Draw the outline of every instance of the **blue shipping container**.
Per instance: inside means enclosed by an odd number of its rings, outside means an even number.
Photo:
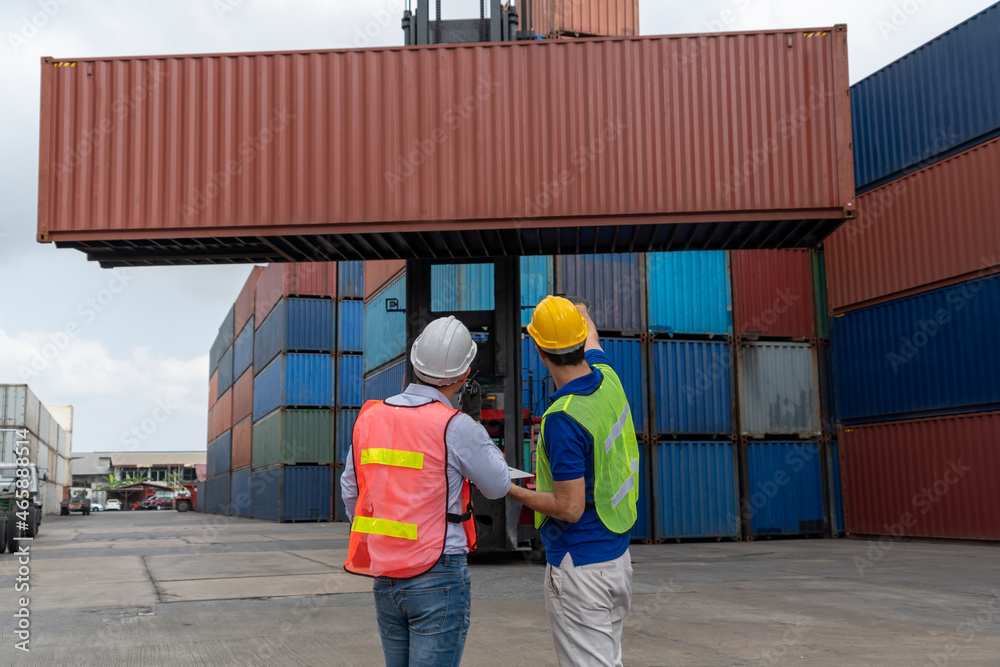
[[[494,265],[490,263],[433,265],[431,272],[431,312],[484,311],[491,311],[495,309],[494,285]]]
[[[335,348],[335,306],[333,300],[317,298],[282,298],[256,331],[254,346],[254,367],[258,373],[278,354],[283,351],[312,352],[333,352]]]
[[[741,527],[734,447],[731,441],[686,442],[663,442],[653,445],[653,475],[656,498],[654,532],[656,541],[687,538],[740,538]]]
[[[284,466],[253,471],[251,485],[251,513],[252,517],[279,521],[330,521],[333,504],[333,487],[332,470],[330,466]]]
[[[647,284],[648,326],[651,331],[679,334],[708,334],[731,335],[733,331],[732,316],[732,292],[727,252],[723,251],[682,251],[676,252],[650,253],[647,257]]]
[[[253,419],[257,421],[279,407],[334,407],[333,395],[334,379],[333,356],[326,354],[297,353],[299,354],[281,354],[258,374],[254,381],[253,408]]]
[[[230,471],[231,467],[232,435],[232,430],[227,430],[214,441],[214,475],[222,474]]]
[[[365,307],[363,301],[357,300],[343,300],[338,302],[338,318],[337,351],[342,352],[349,352],[364,353],[364,333]]]
[[[200,512],[205,512],[205,497],[206,489],[205,491],[206,483],[203,481],[198,481],[196,487],[195,511]]]
[[[216,470],[215,447],[215,439],[207,444],[206,453],[206,477],[211,477],[216,475],[218,471]]]
[[[602,338],[600,342],[602,347],[612,362],[612,367],[621,380],[632,414],[634,428],[637,433],[647,433],[646,415],[647,411],[646,392],[647,382],[646,365],[643,361],[642,344],[638,339],[608,338]]]
[[[654,341],[654,359],[656,430],[662,434],[728,434],[732,432],[732,349],[726,342],[682,341]]]
[[[521,304],[521,326],[526,326],[530,323],[533,310],[538,303],[547,296],[553,294],[555,290],[554,281],[553,256],[522,256],[520,260]]]
[[[351,447],[353,438],[353,429],[359,413],[359,409],[339,409],[336,414],[335,449],[335,459],[338,464],[344,464]]]
[[[995,4],[906,55],[850,88],[856,185],[859,192],[869,189],[987,140],[1000,132],[1000,4]]]
[[[404,273],[364,304],[364,372],[367,373],[406,353],[406,325],[407,321],[405,312],[387,312],[387,301],[391,299],[397,300],[399,310],[406,310],[406,274]]]
[[[219,329],[218,340],[220,350],[224,350],[232,346],[234,340],[235,316],[235,305],[230,308],[227,314]]]
[[[233,372],[234,382],[242,376],[244,372],[252,366],[254,361],[254,321],[252,315],[249,321],[235,341],[233,348],[233,363],[234,367]]]
[[[835,534],[843,534],[845,530],[842,484],[840,469],[839,450],[837,442],[831,442],[828,448],[828,461],[829,481],[828,486],[831,496],[829,501],[832,505],[832,513],[833,524],[832,529]]]
[[[594,322],[599,330],[628,333],[640,333],[646,331],[644,287],[642,279],[642,256],[636,253],[628,254],[609,254],[561,256],[557,278],[557,288],[560,293],[584,298],[589,301]]]
[[[406,381],[406,358],[402,358],[396,362],[373,374],[363,380],[363,400],[383,400],[402,392]]]
[[[653,540],[652,525],[652,514],[650,488],[649,469],[647,458],[647,449],[640,445],[639,451],[638,491],[639,495],[637,506],[637,521],[629,533],[630,539],[634,541],[649,542]]]
[[[341,480],[343,475],[344,469],[343,467],[337,467],[334,474],[335,501],[335,521],[348,522],[349,520],[343,501],[342,503],[341,486]]]
[[[340,262],[338,265],[338,280],[337,287],[338,297],[343,298],[355,298],[360,299],[364,297],[364,261],[354,261],[352,262]]]
[[[862,423],[874,420],[909,418],[960,411],[984,411],[1000,406],[1000,346],[996,342],[1000,327],[1000,274],[838,315],[834,318],[832,333],[837,412],[842,423]]]
[[[227,390],[231,388],[235,379],[234,376],[233,350],[231,347],[225,351],[220,360],[218,370],[217,393],[217,398],[220,398]]]
[[[250,468],[243,468],[232,472],[231,477],[230,510],[232,515],[250,517],[250,510],[251,472]]]
[[[826,533],[820,453],[819,446],[811,442],[750,442],[747,446],[748,487],[743,500],[743,508],[750,520],[750,533],[755,536],[820,534]]]
[[[337,407],[360,407],[363,403],[363,358],[360,354],[356,355],[338,355],[337,388]]]
[[[523,402],[525,408],[530,408],[535,416],[541,416],[550,405],[549,396],[556,390],[550,374],[542,362],[533,339],[526,334],[522,334],[522,362]]]
[[[206,480],[208,503],[206,511],[216,514],[225,515],[230,515],[231,476],[227,473]]]

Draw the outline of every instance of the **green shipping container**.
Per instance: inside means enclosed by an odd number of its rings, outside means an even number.
[[[823,251],[812,253],[813,281],[815,292],[816,323],[817,337],[821,339],[830,339],[830,322],[825,260]]]
[[[303,464],[329,465],[334,462],[334,414],[332,410],[316,409],[278,409],[255,423],[253,427],[252,454],[252,468],[257,469],[280,463],[288,465]]]

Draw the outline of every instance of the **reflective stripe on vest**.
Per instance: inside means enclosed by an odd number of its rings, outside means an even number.
[[[611,531],[618,534],[627,533],[635,523],[637,516],[639,452],[629,406],[620,380],[611,367],[601,364],[594,366],[602,372],[602,383],[592,394],[570,394],[559,399],[547,410],[543,418],[536,463],[536,481],[538,490],[551,492],[553,488],[551,467],[544,441],[545,421],[550,414],[563,412],[576,421],[591,437],[594,474],[594,506],[602,522]],[[535,527],[539,529],[548,517],[536,512]]]
[[[352,454],[358,490],[345,567],[348,572],[375,577],[411,578],[427,572],[443,554],[447,534],[449,497],[446,434],[448,425],[457,411],[436,401],[417,407],[394,406],[378,401],[368,401],[361,410],[354,425]],[[475,542],[474,527],[466,527],[467,541],[471,547]],[[463,526],[474,524],[472,520],[464,522]]]

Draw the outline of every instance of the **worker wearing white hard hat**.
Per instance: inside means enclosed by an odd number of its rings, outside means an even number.
[[[409,358],[416,380],[401,393],[383,401],[368,401],[359,412],[341,484],[342,497],[352,523],[345,570],[374,578],[375,608],[386,665],[459,665],[470,623],[471,583],[465,555],[475,548],[475,525],[469,495],[470,480],[487,499],[504,498],[510,487],[510,471],[504,458],[481,423],[481,391],[475,383],[471,391],[462,393],[462,412],[452,408],[451,400],[466,381],[478,349],[467,328],[453,316],[431,321],[412,345]]]

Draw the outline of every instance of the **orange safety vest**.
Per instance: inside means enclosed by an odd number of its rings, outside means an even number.
[[[373,577],[411,578],[429,571],[443,555],[448,523],[462,523],[470,552],[476,549],[476,534],[468,480],[463,481],[463,506],[467,509],[463,515],[448,514],[448,493],[446,432],[448,424],[459,412],[436,401],[417,407],[395,406],[379,401],[367,401],[360,411],[353,432],[353,460],[358,489],[345,568],[348,572]]]

